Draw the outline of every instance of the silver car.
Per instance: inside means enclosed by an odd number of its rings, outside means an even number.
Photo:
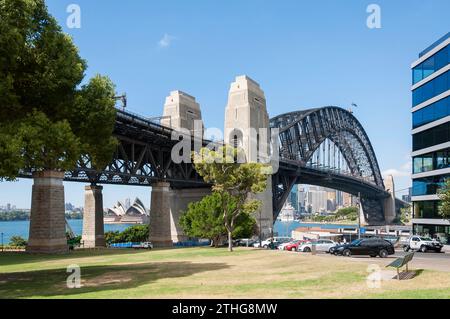
[[[338,244],[337,243],[331,240],[323,239],[319,239],[319,240],[312,242],[308,242],[303,244],[299,246],[298,251],[301,252],[311,252],[313,249],[313,245],[315,245],[316,251],[321,252],[329,252],[331,248],[336,246]]]

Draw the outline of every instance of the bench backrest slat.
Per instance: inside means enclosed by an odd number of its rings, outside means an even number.
[[[398,258],[390,264],[385,267],[390,267],[399,268],[404,266],[410,262],[413,258],[414,256],[414,252],[408,254],[403,257]]]

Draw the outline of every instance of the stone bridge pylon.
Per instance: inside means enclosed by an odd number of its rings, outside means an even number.
[[[231,84],[225,113],[224,136],[224,143],[241,148],[244,152],[247,161],[269,163],[270,135],[269,115],[267,111],[265,95],[259,84],[245,75],[236,77],[235,81]],[[271,175],[267,181],[267,189],[254,197],[262,202],[262,208],[255,215],[258,227],[261,227],[261,232],[263,237],[269,237],[273,231],[273,228],[272,179]]]
[[[268,159],[270,138],[269,117],[267,112],[265,96],[258,83],[246,76],[238,76],[231,85],[225,113],[224,138],[225,143],[243,149],[247,161],[261,162]],[[210,188],[196,188],[174,189],[169,183],[161,182],[153,185],[150,215],[150,239],[155,246],[171,246],[173,242],[181,241],[186,239],[179,225],[179,219],[182,211],[186,210],[189,203],[200,200],[211,192]],[[198,129],[203,129],[203,125],[198,125],[198,121],[202,120],[200,107],[193,96],[181,91],[173,91],[166,99],[163,118],[161,124],[176,130],[187,129],[193,135],[199,136]],[[259,226],[264,237],[270,236],[273,229],[272,179],[269,176],[266,191],[254,197],[262,201],[261,211],[255,214]]]
[[[202,140],[204,129],[200,106],[194,97],[181,91],[173,91],[166,99],[160,125],[150,119],[118,108],[113,135],[118,139],[118,145],[111,161],[102,171],[95,170],[88,156],[82,157],[71,171],[43,173],[23,170],[21,177],[34,179],[28,251],[55,253],[67,251],[64,214],[64,181],[90,183],[85,188],[85,207],[83,225],[83,240],[85,247],[105,247],[103,217],[103,184],[152,187],[150,210],[150,239],[156,247],[171,247],[173,243],[187,240],[179,224],[180,214],[187,209],[189,203],[200,200],[211,192],[211,186],[204,182],[191,163],[174,160],[180,136],[190,135],[195,137],[190,142],[195,147],[208,145],[209,141]],[[265,95],[258,83],[244,75],[236,77],[230,87],[225,113],[223,142],[243,149],[246,161],[271,163],[275,173],[268,178],[266,191],[253,196],[262,201],[262,208],[254,214],[263,238],[272,235],[274,222],[294,184],[307,184],[332,188],[354,195],[361,194],[363,216],[372,225],[391,223],[396,218],[396,205],[394,184],[392,179],[383,182],[375,152],[363,127],[352,113],[336,106],[331,106],[302,110],[279,115],[270,119],[267,111]],[[348,173],[340,171],[342,161],[347,163]],[[328,157],[328,164],[322,161]]]
[[[178,242],[187,240],[179,224],[179,220],[182,212],[186,210],[189,203],[201,200],[205,196],[211,193],[210,187],[189,188],[179,189],[172,187],[170,183],[161,181],[152,185],[151,201],[150,208],[150,240],[155,247],[171,247],[174,242]],[[200,107],[193,96],[181,91],[173,91],[166,99],[161,124],[166,127],[179,131],[183,129],[188,130],[192,136],[203,133],[203,125],[198,125],[202,119]]]

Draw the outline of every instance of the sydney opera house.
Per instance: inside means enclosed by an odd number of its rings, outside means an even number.
[[[104,223],[109,224],[117,223],[134,224],[142,224],[149,223],[149,211],[145,207],[140,199],[137,197],[132,205],[129,199],[125,200],[125,202],[120,201],[115,204],[113,208],[109,208],[104,217]]]

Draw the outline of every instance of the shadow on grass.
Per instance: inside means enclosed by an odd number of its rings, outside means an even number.
[[[109,256],[114,257],[112,256],[130,255],[137,254],[145,252],[154,252],[172,249],[174,248],[160,249],[156,249],[149,251],[144,250],[124,249],[102,248],[104,249],[82,249],[69,252],[65,254],[35,254],[24,252],[0,252],[0,265],[9,266],[19,264],[28,263],[43,262],[57,260],[61,260],[77,258]]]
[[[197,273],[228,268],[229,266],[223,263],[202,263],[180,262],[156,262],[149,263],[107,266],[86,266],[81,268],[81,281],[82,287],[78,289],[68,289],[66,283],[67,278],[70,274],[66,272],[66,269],[59,269],[35,271],[0,274],[0,298],[16,298],[39,297],[65,296],[76,295],[92,292],[97,292],[105,290],[124,289],[128,289],[151,283],[161,279],[186,277]],[[118,295],[117,298],[123,297]]]

